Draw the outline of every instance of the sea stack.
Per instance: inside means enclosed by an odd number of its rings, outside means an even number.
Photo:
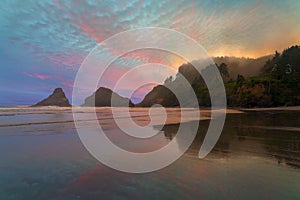
[[[33,106],[33,107],[44,106],[52,106],[67,107],[71,107],[71,105],[64,92],[62,88],[56,88],[52,94],[45,99],[41,101],[34,105]]]
[[[130,99],[123,97],[109,89],[108,88],[100,87],[99,89],[90,96],[85,99],[85,103],[82,106],[109,107],[113,106],[116,107],[133,107],[134,105],[131,101]],[[112,105],[111,106],[112,96],[114,100],[114,104]]]

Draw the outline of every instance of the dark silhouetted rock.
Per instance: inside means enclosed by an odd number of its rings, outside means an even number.
[[[135,106],[142,107],[150,107],[154,105],[155,104],[159,104],[165,107],[174,107],[179,106],[179,103],[176,97],[168,88],[163,85],[158,85],[151,90],[140,103]]]
[[[41,101],[34,105],[33,106],[33,107],[44,106],[54,106],[65,107],[69,107],[72,105],[69,102],[69,101],[65,95],[64,90],[63,92],[62,88],[56,88],[52,94],[45,99]]]
[[[108,88],[100,87],[95,93],[85,99],[85,103],[81,106],[87,106],[106,107],[112,107],[110,106],[117,107],[133,107],[134,105],[131,101],[130,99],[126,98],[121,96],[109,89]],[[111,101],[113,97],[114,103],[112,106]]]

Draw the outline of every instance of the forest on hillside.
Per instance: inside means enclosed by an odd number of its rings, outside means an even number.
[[[226,91],[228,106],[235,107],[260,107],[283,106],[287,106],[300,105],[300,46],[293,46],[286,49],[281,53],[276,51],[274,56],[270,57],[265,57],[264,59],[268,58],[263,66],[261,66],[256,76],[247,76],[239,74],[235,77],[231,74],[232,62],[228,64],[224,62],[220,63],[216,63],[224,82]],[[208,90],[203,80],[192,64],[188,63],[181,66],[178,73],[185,77],[191,84],[194,90],[198,100],[199,106],[210,106],[210,98]],[[150,106],[158,103],[164,106],[181,106],[173,93],[163,85],[158,85],[151,92],[147,94],[142,102],[137,106]],[[170,77],[164,82],[170,86],[176,88],[176,83],[179,76],[174,79]],[[257,66],[248,65],[249,68],[253,67],[257,71]],[[194,106],[187,103],[185,106]],[[261,59],[260,61],[255,63],[261,63]],[[253,60],[250,60],[254,64]]]

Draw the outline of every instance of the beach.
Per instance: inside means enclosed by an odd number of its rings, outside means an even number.
[[[119,172],[104,165],[98,161],[85,149],[78,136],[73,120],[72,108],[60,108],[47,107],[43,108],[0,108],[0,199],[94,199],[113,198],[147,199],[164,198],[174,199],[215,198],[241,198],[246,199],[261,198],[294,199],[299,197],[300,169],[300,141],[299,128],[300,111],[287,109],[250,112],[246,111],[228,110],[224,129],[213,151],[203,159],[198,159],[198,153],[210,121],[210,110],[201,109],[199,119],[194,118],[184,121],[185,124],[200,122],[196,138],[184,155],[171,165],[158,171],[144,174],[130,174]],[[109,139],[122,148],[134,152],[150,152],[161,148],[170,142],[176,134],[181,109],[177,108],[166,109],[171,119],[162,127],[160,123],[152,124],[153,130],[157,130],[158,134],[144,141],[136,140],[120,131],[112,119],[111,108],[96,108],[99,121]],[[131,108],[131,112],[134,120],[142,125],[149,123],[148,108]],[[83,120],[89,122],[93,108],[75,108]],[[182,109],[192,116],[200,111],[193,109]],[[118,117],[123,116],[126,108],[118,108]]]

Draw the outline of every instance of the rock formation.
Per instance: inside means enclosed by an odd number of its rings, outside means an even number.
[[[90,96],[86,98],[84,104],[81,106],[87,106],[106,107],[111,107],[109,106],[118,107],[129,107],[127,106],[133,107],[134,105],[131,101],[130,99],[126,98],[121,96],[109,89],[108,88],[100,87],[97,91]],[[114,103],[112,106],[111,103],[112,97],[114,101]]]
[[[52,94],[45,99],[41,101],[34,105],[33,106],[33,107],[44,106],[52,106],[67,107],[71,107],[71,105],[64,92],[62,89],[63,88],[56,88]]]
[[[135,106],[142,107],[150,107],[155,104],[159,104],[165,107],[175,107],[179,106],[179,103],[176,97],[168,88],[163,85],[159,85],[155,87],[144,97],[144,98],[140,103]]]

